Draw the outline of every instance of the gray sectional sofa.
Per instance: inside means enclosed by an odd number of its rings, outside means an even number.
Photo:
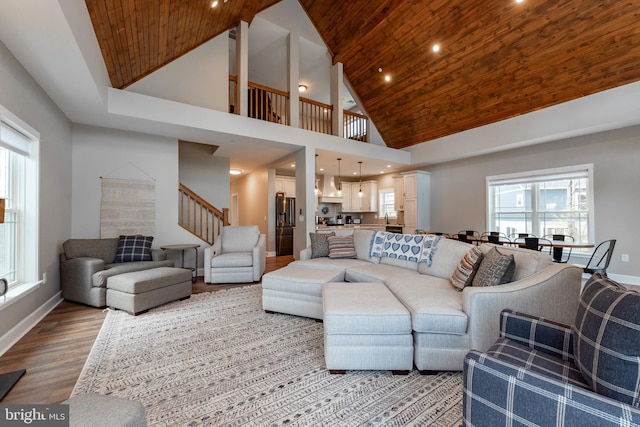
[[[410,261],[381,256],[371,257],[374,231],[355,229],[353,235],[356,254],[355,259],[334,259],[327,257],[312,258],[312,251],[310,247],[301,251],[299,260],[282,269],[266,274],[263,278],[263,307],[265,311],[286,313],[321,319],[323,282],[361,282],[382,282],[410,313],[413,338],[414,364],[420,371],[462,370],[464,358],[470,349],[486,351],[499,335],[499,313],[507,307],[564,323],[572,323],[577,311],[581,282],[581,269],[571,265],[554,263],[548,254],[521,248],[483,244],[478,248],[486,255],[494,246],[503,255],[513,254],[515,265],[512,281],[502,285],[481,287],[467,286],[461,291],[452,286],[450,278],[460,262],[473,245],[445,238],[438,239],[433,247],[429,262]]]
[[[166,251],[158,249],[151,249],[152,260],[131,262],[116,263],[115,261],[119,238],[106,238],[102,239],[69,239],[63,243],[63,251],[60,255],[60,280],[63,299],[85,304],[96,307],[105,307],[107,303],[107,280],[111,277],[122,274],[164,267],[174,267],[174,263],[167,259]]]

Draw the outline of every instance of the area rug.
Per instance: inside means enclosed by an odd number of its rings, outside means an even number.
[[[415,370],[408,375],[395,376],[386,371],[349,371],[344,375],[330,375],[323,365],[323,324],[310,319],[280,314],[265,314],[261,307],[261,285],[193,295],[189,300],[168,304],[136,317],[121,311],[109,311],[72,394],[92,392],[138,400],[146,406],[148,426],[377,426],[461,426],[462,377],[460,373],[441,373],[433,376],[421,375]]]

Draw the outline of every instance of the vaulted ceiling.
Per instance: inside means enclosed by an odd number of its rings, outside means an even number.
[[[330,0],[299,0],[330,52],[334,62],[343,62],[346,76],[387,145],[396,148],[402,148],[526,113],[625,84],[640,80],[640,1],[578,0],[567,2],[555,0],[485,0],[479,3],[460,0],[352,0],[340,3]],[[280,0],[228,0],[212,14],[211,0],[86,0],[112,85],[118,88],[125,87],[244,20],[250,23],[256,14]],[[437,53],[432,50],[436,43],[441,48]]]

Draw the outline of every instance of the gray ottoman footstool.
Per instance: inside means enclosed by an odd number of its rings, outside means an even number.
[[[325,360],[327,369],[332,373],[343,373],[347,370],[391,370],[395,374],[407,374],[413,367],[413,343],[411,319],[410,314],[404,306],[383,283],[374,282],[366,283],[328,283],[323,287]]]
[[[112,396],[90,393],[73,396],[61,404],[69,404],[69,427],[143,427],[147,426],[146,419],[145,407],[139,402]]]
[[[192,293],[192,280],[191,270],[187,269],[168,267],[160,267],[152,269],[121,274],[110,277],[107,281],[106,302],[107,306],[126,311],[134,315],[140,314],[154,307],[173,301],[189,298]]]
[[[276,312],[301,316],[317,319],[323,319],[322,294],[322,289],[325,284],[331,282],[340,282],[344,280],[344,269],[331,269],[295,266],[290,265],[265,274],[262,279],[263,297],[263,309],[267,312]]]

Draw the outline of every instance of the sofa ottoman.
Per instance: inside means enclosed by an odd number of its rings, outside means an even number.
[[[361,282],[357,283],[327,283],[322,290],[323,299],[325,360],[327,369],[332,373],[343,373],[347,370],[391,370],[395,374],[407,374],[413,367],[413,339],[410,313],[385,285],[379,282]]]
[[[111,277],[107,281],[106,302],[107,306],[126,311],[134,315],[140,314],[154,307],[173,301],[189,298],[192,292],[191,270],[182,268],[164,267],[121,274]]]
[[[263,309],[268,313],[276,312],[295,315],[317,319],[323,319],[322,290],[323,286],[330,282],[342,282],[344,278],[344,269],[308,268],[294,265],[290,265],[283,268],[265,274],[262,279],[263,297]]]

